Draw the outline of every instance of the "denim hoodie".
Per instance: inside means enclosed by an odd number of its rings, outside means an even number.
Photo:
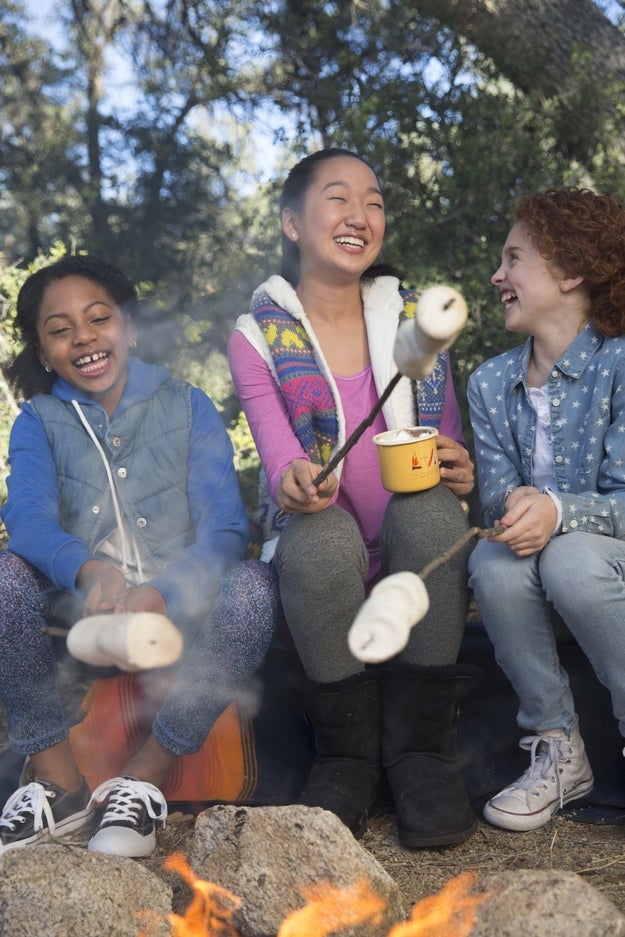
[[[223,569],[242,558],[247,543],[248,524],[232,462],[233,450],[219,414],[203,392],[171,377],[166,368],[130,358],[128,380],[119,406],[110,420],[104,408],[61,379],[56,380],[50,395],[38,395],[23,405],[12,431],[9,454],[11,471],[8,481],[9,497],[1,513],[9,534],[9,547],[44,573],[56,586],[73,591],[80,566],[95,555],[99,546],[118,526],[122,515],[149,567],[159,571],[149,581],[165,598],[170,616],[206,605],[204,599],[194,598],[200,581],[207,600]]]
[[[599,335],[592,324],[586,324],[552,368],[547,382],[557,494],[563,509],[561,533],[584,531],[625,539],[625,337],[606,338]],[[468,379],[468,399],[473,429],[480,496],[486,525],[491,525],[505,513],[505,498],[516,487],[533,484],[532,459],[536,430],[536,415],[529,398],[527,376],[533,340],[528,339],[524,344],[484,362]]]

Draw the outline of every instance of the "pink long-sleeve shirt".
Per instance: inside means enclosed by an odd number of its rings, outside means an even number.
[[[282,474],[295,459],[308,458],[291,426],[283,396],[267,365],[242,332],[234,331],[228,343],[228,355],[233,381],[250,426],[267,479],[271,495],[274,500]],[[347,511],[356,520],[370,557],[367,584],[371,584],[379,573],[381,560],[379,540],[385,508],[392,495],[382,487],[373,436],[387,429],[383,414],[379,413],[344,459],[339,486],[331,502]],[[349,437],[356,427],[367,417],[378,398],[370,365],[359,374],[348,377],[333,375],[341,400],[345,421],[345,437]],[[460,415],[448,363],[446,395],[439,432],[464,444]]]

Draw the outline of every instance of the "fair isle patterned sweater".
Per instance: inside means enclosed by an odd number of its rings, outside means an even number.
[[[273,276],[256,290],[253,296],[250,313],[240,317],[235,328],[242,332],[267,365],[284,398],[293,427],[304,450],[314,462],[323,465],[345,440],[345,421],[336,383],[293,287],[281,277]],[[362,282],[363,303],[374,381],[379,396],[396,372],[393,355],[396,330],[401,320],[415,315],[417,295],[412,291],[400,291],[398,278],[386,276]],[[413,382],[403,377],[382,410],[388,428],[413,425],[417,422],[438,427],[447,400],[449,365],[448,354],[442,352],[432,373],[425,381]],[[261,476],[260,519],[265,541],[277,538],[284,520],[270,498],[265,481]],[[342,463],[335,471],[340,478]]]

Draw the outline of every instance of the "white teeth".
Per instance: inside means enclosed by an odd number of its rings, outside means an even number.
[[[336,243],[342,244],[355,247],[360,248],[365,246],[365,242],[363,239],[352,237],[337,237],[335,239]]]
[[[97,361],[107,357],[106,353],[102,352],[84,356],[76,361],[76,366],[81,367]]]
[[[501,301],[506,305],[512,304],[511,303],[516,300],[516,294],[511,291],[506,291],[501,293]]]

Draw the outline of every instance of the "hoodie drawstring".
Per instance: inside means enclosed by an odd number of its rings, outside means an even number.
[[[113,503],[117,526],[120,534],[122,557],[122,572],[126,578],[129,572],[128,545],[125,527],[109,462],[101,444],[77,401],[73,398],[71,402],[80,420],[100,455],[106,472]],[[143,579],[143,575],[139,553],[136,547],[136,543],[133,543],[135,560],[140,583]]]

